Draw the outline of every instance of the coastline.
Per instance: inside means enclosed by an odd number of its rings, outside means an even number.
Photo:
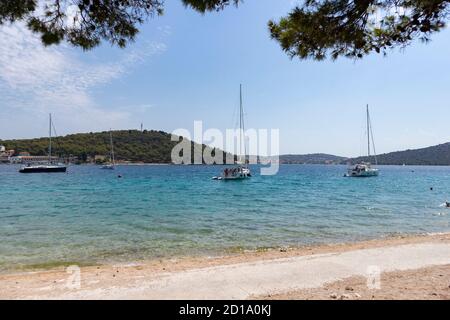
[[[4,274],[0,275],[0,299],[105,299],[114,298],[125,299],[208,298],[211,293],[216,293],[221,281],[231,281],[238,280],[243,271],[259,276],[248,283],[245,292],[236,291],[234,286],[224,291],[224,298],[239,298],[288,299],[327,298],[322,294],[308,292],[303,288],[290,288],[289,273],[295,276],[297,267],[304,268],[303,273],[311,272],[317,279],[311,283],[304,282],[308,289],[323,290],[327,285],[342,281],[361,281],[361,272],[352,266],[344,264],[353,261],[349,257],[354,254],[357,259],[360,255],[379,256],[380,265],[404,254],[406,259],[395,261],[382,268],[383,274],[396,272],[400,275],[410,273],[407,278],[423,276],[423,272],[411,273],[412,270],[444,266],[450,264],[450,232],[415,236],[402,236],[358,242],[312,246],[297,248],[284,248],[244,252],[238,254],[216,257],[200,257],[178,258],[96,266],[80,267],[80,287],[72,288],[67,282],[73,279],[73,274],[63,267],[46,270]],[[198,284],[203,287],[192,291],[189,296],[183,296],[183,289],[194,276],[203,279],[206,274],[208,278]],[[282,279],[286,277],[288,282],[279,284],[268,276],[279,271]],[[450,275],[447,271],[440,280],[450,285]],[[329,266],[337,262],[342,271],[337,272],[338,268],[328,270]],[[413,260],[415,253],[423,259]],[[327,261],[330,257],[337,260],[333,262]]]
[[[146,162],[120,162],[120,161],[115,163],[116,165],[125,166],[178,166],[182,167],[189,166],[213,166],[211,167],[229,166],[233,164],[208,164],[204,163],[200,164],[175,164],[171,162],[158,163]],[[379,164],[376,166],[385,167],[400,167],[404,168],[423,167],[437,167],[435,168],[449,167],[450,164],[441,164],[437,163],[431,164],[399,164],[391,163],[389,164]],[[333,166],[348,167],[348,163],[276,163],[280,165],[293,166],[297,165],[304,166]],[[87,163],[68,163],[68,165],[73,166],[100,166],[103,164]],[[24,164],[18,163],[0,162],[0,165],[11,166],[20,166]],[[265,165],[259,162],[250,164],[256,166]]]

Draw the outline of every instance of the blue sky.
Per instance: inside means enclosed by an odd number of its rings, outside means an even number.
[[[433,41],[427,45],[417,42],[403,50],[396,49],[386,57],[374,55],[359,61],[344,59],[322,62],[291,60],[268,35],[267,20],[285,15],[292,7],[294,1],[248,0],[239,8],[229,7],[224,12],[201,15],[183,7],[180,1],[167,1],[165,15],[148,21],[142,28],[136,42],[122,51],[107,44],[86,53],[66,45],[47,48],[40,47],[38,40],[20,25],[0,27],[0,139],[46,136],[48,112],[53,112],[58,134],[118,129],[139,128],[141,121],[147,129],[172,131],[178,128],[192,129],[194,120],[203,120],[205,128],[235,128],[239,84],[243,83],[247,128],[280,128],[281,153],[304,153],[323,152],[352,157],[364,152],[364,110],[366,103],[370,103],[376,145],[378,153],[432,145],[450,141],[450,56],[449,29],[433,36]]]

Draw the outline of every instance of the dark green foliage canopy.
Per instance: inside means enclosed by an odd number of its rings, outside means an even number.
[[[161,131],[154,131],[123,130],[112,132],[113,137],[114,149],[117,160],[151,163],[171,163],[171,153],[174,146],[179,143],[176,141],[171,141],[171,134]],[[63,157],[73,156],[77,156],[81,162],[86,161],[87,157],[93,157],[96,155],[101,155],[108,156],[110,152],[110,132],[99,132],[97,133],[85,133],[73,134],[56,138],[53,146],[55,155]],[[5,146],[8,149],[14,149],[17,154],[21,152],[29,152],[33,155],[47,155],[48,151],[48,138],[38,138],[34,139],[8,140],[0,140],[0,144]],[[192,160],[194,156],[194,143],[191,143]],[[202,150],[209,147],[203,145]],[[214,149],[210,150],[214,155]],[[226,156],[224,153],[224,160]]]
[[[238,2],[243,2],[243,0],[182,0],[185,6],[190,7],[202,13],[204,13],[208,11],[218,11],[223,9],[227,6],[232,3],[236,5],[236,6],[240,3]]]
[[[360,58],[372,52],[386,53],[389,48],[407,46],[415,37],[428,42],[431,34],[444,28],[449,15],[450,0],[305,0],[303,4],[296,7],[285,17],[268,23],[271,35],[291,57],[310,58],[320,60],[330,57],[335,59],[341,56]],[[63,40],[85,49],[90,49],[98,45],[103,39],[121,48],[134,39],[138,31],[138,25],[143,23],[149,17],[161,15],[163,11],[164,0],[16,0],[12,1],[0,1],[0,24],[7,22],[25,21],[30,29],[41,34],[43,43],[47,45],[58,43]],[[185,6],[202,13],[221,10],[230,5],[238,5],[244,0],[181,0]]]
[[[287,17],[281,19],[277,22],[269,21],[269,28],[272,36],[291,57],[308,58],[319,60],[329,57],[335,59],[341,56],[360,58],[372,52],[386,53],[388,48],[407,46],[415,37],[428,42],[431,34],[444,28],[449,12],[449,0],[307,0],[303,6],[295,8]]]
[[[54,0],[45,2],[41,0],[21,0],[17,1],[0,1],[0,22],[24,20],[30,29],[41,34],[42,42],[47,45],[56,44],[64,39],[73,45],[88,49],[95,47],[104,39],[120,47],[124,47],[128,41],[133,40],[138,32],[137,25],[143,23],[147,17],[162,14],[163,0]]]

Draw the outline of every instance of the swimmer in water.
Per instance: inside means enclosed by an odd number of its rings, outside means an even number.
[[[448,201],[446,201],[439,206],[442,207],[450,208],[450,202]]]

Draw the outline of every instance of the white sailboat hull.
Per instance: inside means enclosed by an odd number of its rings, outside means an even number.
[[[108,170],[114,170],[115,168],[115,166],[113,165],[105,165],[101,167],[101,169]]]
[[[344,176],[347,177],[375,177],[379,175],[379,170],[371,167],[371,163],[367,162],[361,162],[357,164],[352,168],[349,168]],[[375,146],[373,138],[372,129],[369,111],[369,107],[368,104],[366,109],[367,125],[367,138],[368,156],[370,159],[371,153],[370,143],[370,139],[372,136],[372,141],[374,153],[375,161],[377,163],[375,148]]]
[[[244,125],[244,117],[242,101],[242,84],[240,87],[240,123],[239,138],[241,149],[244,145],[244,151],[243,158],[241,151],[239,154],[241,158],[239,162],[235,163],[239,166],[232,168],[227,168],[223,171],[221,175],[217,177],[213,177],[214,180],[244,180],[250,178],[251,174],[250,170],[247,166],[247,161],[245,143],[245,137],[243,134],[245,130]]]
[[[242,180],[247,179],[251,177],[251,173],[249,168],[241,167],[236,167],[238,168],[225,169],[220,177],[213,177],[214,180]]]
[[[370,168],[370,169],[362,171],[358,171],[351,169],[347,171],[349,172],[345,175],[348,177],[375,177],[379,175],[379,170],[377,169]]]
[[[230,176],[222,176],[220,180],[242,180],[250,178],[250,175],[241,173],[241,174]]]

